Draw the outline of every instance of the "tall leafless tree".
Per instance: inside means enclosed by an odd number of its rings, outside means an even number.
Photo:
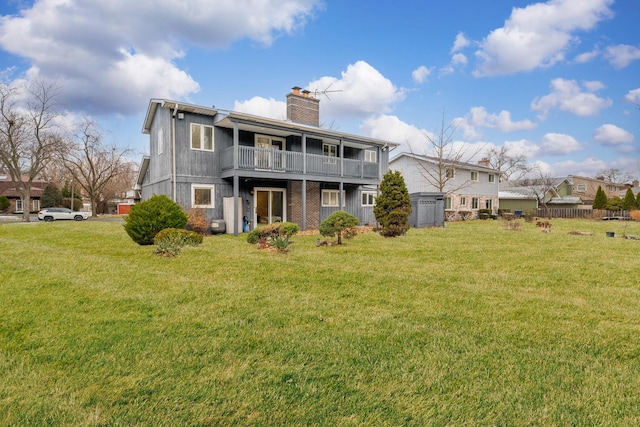
[[[78,134],[73,136],[68,148],[63,154],[62,160],[65,167],[90,201],[93,216],[98,215],[100,203],[104,201],[108,184],[130,170],[127,154],[131,153],[129,149],[120,149],[114,145],[107,146],[102,143],[102,133],[94,122],[85,118]]]
[[[606,169],[599,171],[597,177],[609,182],[617,184],[622,184],[633,180],[633,176],[629,173],[624,172],[619,169],[615,168],[609,168],[611,169]]]
[[[426,153],[425,160],[417,162],[421,176],[438,192],[450,194],[459,191],[472,183],[471,179],[463,180],[456,176],[455,169],[462,163],[468,163],[479,153],[480,149],[473,149],[470,145],[458,142],[454,139],[458,128],[454,123],[446,123],[443,111],[440,128],[433,133],[424,132],[425,140],[424,153]],[[411,148],[412,154],[417,154],[412,147]]]
[[[505,147],[503,146],[498,148],[494,147],[489,149],[485,152],[485,159],[487,160],[490,167],[499,171],[500,173],[500,182],[512,180],[518,180],[524,177],[533,171],[533,167],[528,165],[527,162],[526,156],[522,155],[510,155]]]
[[[56,100],[58,93],[54,85],[41,81],[36,81],[25,86],[9,85],[0,84],[0,163],[9,175],[22,201],[23,211],[23,221],[30,222],[30,214],[31,188],[33,183],[52,159],[65,147],[56,124],[58,116]]]
[[[546,213],[548,210],[548,203],[552,197],[559,197],[556,187],[558,180],[549,174],[538,171],[538,176],[533,178],[526,178],[520,181],[520,184],[529,188],[537,200],[538,206],[543,206]]]

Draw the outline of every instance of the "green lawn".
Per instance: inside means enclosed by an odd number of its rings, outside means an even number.
[[[621,238],[623,234],[640,235],[640,222],[553,220],[552,233],[543,233],[531,223],[523,223],[520,231],[504,230],[501,221],[448,222],[446,228],[411,230],[405,238],[385,239],[373,233],[359,235],[342,247],[315,247],[316,236],[296,236],[292,251],[287,254],[257,250],[242,237],[211,236],[199,248],[185,248],[177,258],[163,258],[130,241],[119,222],[90,221],[0,225],[0,426],[68,425],[72,426],[285,425],[372,426],[581,425],[640,425],[640,241]],[[570,236],[569,231],[594,232],[594,236]]]

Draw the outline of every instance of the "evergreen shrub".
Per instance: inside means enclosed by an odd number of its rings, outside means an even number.
[[[359,224],[359,219],[343,210],[339,210],[334,212],[321,223],[319,231],[323,236],[337,236],[337,243],[342,245],[342,237],[349,238],[353,237],[356,234],[350,231]]]
[[[130,212],[125,218],[124,228],[127,233],[134,241],[140,245],[153,245],[156,234],[165,229],[170,228],[184,229],[187,223],[187,216],[178,204],[174,202],[164,195],[155,195],[149,199],[132,206]]]

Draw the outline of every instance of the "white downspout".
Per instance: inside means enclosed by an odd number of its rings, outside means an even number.
[[[173,177],[172,181],[173,189],[172,187],[173,193],[173,201],[177,203],[177,192],[176,171],[176,167],[177,169],[176,162],[176,119],[178,107],[177,102],[173,110],[172,121],[172,173]]]

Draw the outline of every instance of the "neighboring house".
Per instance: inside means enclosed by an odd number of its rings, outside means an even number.
[[[30,192],[31,199],[27,203],[23,205],[23,202],[9,175],[0,172],[0,195],[5,195],[11,204],[5,212],[12,213],[22,213],[26,207],[31,213],[40,210],[40,199],[44,190],[48,183],[42,180],[33,180]],[[26,177],[22,177],[23,182],[29,179]]]
[[[341,208],[359,218],[361,223],[374,222],[373,206],[379,184],[388,166],[389,150],[398,144],[321,128],[319,124],[319,100],[296,87],[287,96],[287,120],[279,120],[162,99],[151,99],[143,126],[143,133],[150,135],[150,153],[142,161],[137,181],[143,201],[155,194],[167,196],[185,208],[203,208],[210,220],[225,219],[227,232],[236,233],[264,224],[285,221],[297,223],[303,230],[316,228],[333,212]]]
[[[626,196],[627,188],[631,188],[632,192],[636,198],[640,192],[640,183],[638,180],[634,180],[631,184],[628,184],[624,190],[621,190],[618,194],[618,198],[619,196],[622,200]]]
[[[538,199],[531,189],[524,187],[517,188],[500,189],[499,194],[499,206],[501,211],[514,213],[518,212],[522,213],[535,212],[538,207]]]
[[[433,174],[437,174],[440,163],[437,158],[409,153],[401,153],[389,161],[389,168],[400,172],[404,178],[409,194],[420,193],[440,192],[445,193],[445,209],[449,219],[453,214],[461,212],[469,213],[468,216],[477,217],[478,209],[490,209],[496,214],[498,209],[499,171],[491,168],[484,162],[476,164],[463,162],[446,162],[444,172],[447,176],[444,188],[440,189],[432,183],[432,179],[428,179],[428,170]]]
[[[604,177],[590,178],[570,175],[566,178],[572,184],[572,195],[580,197],[584,205],[592,206],[598,187],[601,187],[608,199],[619,195],[620,191],[626,191],[628,185],[615,183],[605,180]]]

